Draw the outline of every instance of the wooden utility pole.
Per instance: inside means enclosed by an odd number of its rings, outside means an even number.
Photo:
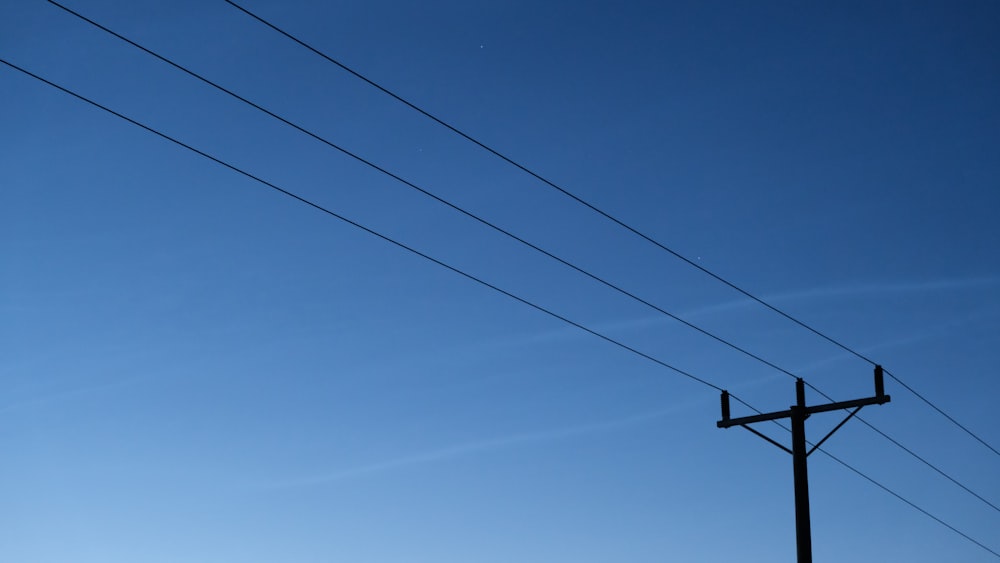
[[[735,426],[741,426],[792,455],[793,459],[793,470],[798,563],[812,563],[811,535],[808,484],[807,457],[812,453],[838,430],[864,406],[875,404],[881,405],[890,402],[890,397],[884,393],[884,380],[882,366],[876,366],[874,371],[875,389],[875,396],[866,398],[812,406],[806,406],[804,381],[799,377],[796,382],[796,403],[787,410],[737,418],[730,418],[730,399],[728,391],[722,391],[721,401],[722,419],[716,423],[719,428],[729,428]],[[805,421],[812,414],[842,409],[853,409],[850,414],[823,438],[808,450],[805,432]],[[791,423],[792,445],[790,449],[747,425],[754,423],[777,420],[789,417]]]

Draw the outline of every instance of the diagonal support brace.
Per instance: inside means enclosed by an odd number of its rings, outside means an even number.
[[[790,454],[793,454],[792,450],[773,439],[766,435],[760,432],[745,424],[742,424],[741,427],[760,437],[770,443]]]
[[[807,456],[812,454],[817,449],[838,430],[859,412],[864,405],[856,407],[850,414],[835,427],[823,438],[815,444],[812,447],[806,454]]]

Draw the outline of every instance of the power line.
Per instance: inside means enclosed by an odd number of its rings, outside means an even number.
[[[878,363],[852,348],[791,315],[675,250],[633,227],[543,176],[413,103],[343,63],[316,48],[232,0],[224,0],[229,4],[247,15],[401,103],[523,172],[633,234],[639,237],[775,313],[845,351],[874,366]],[[897,376],[886,370],[886,374],[963,431],[1000,457],[1000,451],[921,394],[905,383]]]
[[[401,177],[365,158],[281,116],[152,50],[55,1],[49,0],[52,4],[95,27],[202,82],[267,115],[317,140],[351,158],[460,213],[579,273],[700,333],[794,379],[797,375],[756,354],[702,328],[552,253]],[[967,492],[999,512],[999,507],[975,492],[930,462],[860,417],[859,420],[883,437]],[[832,402],[831,397],[813,385],[808,386]]]
[[[48,80],[21,67],[0,58],[0,62],[18,71],[132,124],[233,171],[337,219],[479,284],[621,348],[717,391],[723,391],[721,387],[693,374],[621,342],[526,299],[516,295],[486,281],[361,224],[325,207],[192,146],[73,91]],[[737,398],[740,403],[755,410],[749,403]]]
[[[859,415],[855,415],[854,418],[891,443],[901,449],[912,457],[933,470],[960,488],[984,503],[994,510],[1000,513],[1000,507],[971,489],[943,470],[898,441]],[[828,400],[834,401],[833,398],[812,384],[806,382],[806,386],[819,394]],[[886,373],[884,369],[882,373]]]
[[[959,428],[974,438],[994,453],[1000,456],[1000,451],[999,451],[944,411],[904,382],[888,370],[884,370],[886,374],[914,395],[927,404]]]
[[[601,339],[607,342],[715,390],[722,391],[719,386],[647,354],[519,296],[420,251],[281,187],[166,134],[73,91],[48,80],[0,57],[1,63],[19,72],[140,128],[282,194],[339,220],[481,285]],[[904,502],[960,535],[967,540],[1000,557],[997,553],[906,499],[845,462],[836,458],[839,462]],[[762,412],[736,396],[729,396],[757,413]]]
[[[120,34],[81,14],[52,0],[48,0],[53,4],[76,17],[157,59],[257,110],[400,183],[551,259],[611,289],[719,342],[772,368],[795,378],[795,375],[763,358],[692,323],[557,255],[540,247],[509,231],[412,182],[328,139],[258,104],[166,57]]]
[[[967,540],[997,557],[1000,558],[1000,553],[997,552],[951,525],[908,499],[862,472],[856,468],[817,445],[807,441],[808,444],[828,457],[866,480],[889,494],[943,526]],[[777,420],[770,421],[790,434],[792,430]],[[766,436],[761,436],[769,440],[771,439]]]
[[[993,555],[1000,559],[1000,553],[990,548],[954,527],[928,511],[905,498],[898,493],[890,489],[839,458],[820,448],[818,449],[822,453],[863,478],[931,519]]]

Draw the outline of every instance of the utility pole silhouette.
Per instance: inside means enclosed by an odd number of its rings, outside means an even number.
[[[730,418],[730,399],[728,391],[722,391],[721,398],[722,419],[716,423],[718,428],[742,427],[792,455],[793,466],[797,551],[797,563],[812,563],[811,535],[808,484],[807,457],[812,453],[866,405],[890,403],[890,397],[884,393],[883,368],[877,365],[874,370],[875,396],[866,398],[811,406],[806,406],[804,381],[799,377],[796,382],[796,403],[787,410],[744,417]],[[806,450],[805,421],[812,414],[843,409],[853,409],[850,414],[810,449]],[[789,417],[791,423],[792,445],[790,449],[749,426],[753,423],[777,420]]]

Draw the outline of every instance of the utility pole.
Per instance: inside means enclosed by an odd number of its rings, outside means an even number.
[[[799,377],[796,382],[796,403],[787,410],[736,418],[730,418],[730,399],[728,391],[722,391],[721,400],[722,419],[716,423],[718,428],[740,426],[746,429],[792,455],[793,467],[796,530],[798,563],[812,563],[811,535],[808,486],[807,457],[812,453],[838,430],[864,406],[875,404],[881,405],[890,402],[890,397],[884,393],[884,380],[882,366],[876,366],[874,372],[875,396],[866,398],[812,406],[806,406],[804,381]],[[805,421],[812,414],[842,409],[853,409],[851,413],[808,451],[805,433]],[[790,449],[749,426],[753,423],[777,420],[789,417],[791,423],[792,445]]]

